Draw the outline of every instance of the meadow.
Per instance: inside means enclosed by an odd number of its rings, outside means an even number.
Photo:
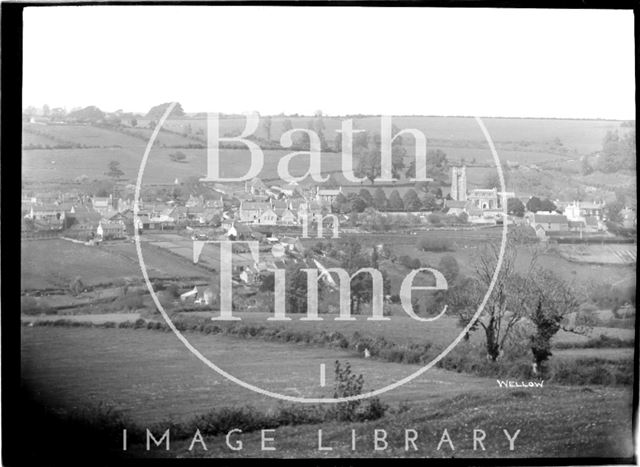
[[[133,243],[107,243],[101,246],[87,246],[59,239],[39,241],[26,241],[21,243],[21,289],[67,288],[73,279],[80,277],[85,285],[109,284],[118,281],[126,280],[137,281],[141,280],[142,274]],[[162,250],[144,248],[144,257],[150,277],[168,278],[197,277],[205,278],[210,274],[207,270]]]
[[[50,405],[67,408],[101,401],[125,412],[138,422],[151,423],[173,418],[183,419],[219,406],[252,405],[264,409],[278,405],[276,400],[241,387],[217,374],[195,358],[173,334],[147,330],[40,327],[22,327],[22,379],[30,389],[38,391]],[[204,355],[235,376],[262,388],[297,397],[331,397],[333,393],[333,361],[350,361],[355,372],[365,375],[366,389],[380,388],[416,371],[420,366],[366,360],[348,351],[238,339],[219,335],[211,336],[188,332],[184,335]],[[434,369],[389,394],[383,399],[396,403],[407,401],[422,403],[469,392],[488,391],[496,385],[496,381]],[[320,387],[320,363],[326,364],[326,387]]]
[[[592,386],[578,388],[559,386],[546,382],[542,388],[521,390],[501,388],[494,379],[478,378],[433,368],[415,380],[383,396],[382,401],[394,407],[386,416],[373,422],[340,423],[326,422],[320,425],[279,426],[276,431],[277,452],[260,452],[259,432],[241,434],[245,449],[241,452],[229,451],[220,436],[206,436],[208,451],[188,449],[189,440],[172,437],[171,450],[146,452],[141,445],[130,446],[130,455],[160,457],[297,456],[354,457],[358,456],[435,457],[452,456],[453,451],[435,449],[443,429],[447,428],[455,446],[455,457],[596,456],[627,456],[631,454],[631,391],[627,388]],[[123,412],[132,422],[145,426],[156,423],[165,429],[194,416],[225,407],[249,405],[260,411],[272,411],[283,404],[239,387],[211,371],[198,361],[170,334],[147,330],[22,327],[22,381],[25,388],[36,393],[51,410],[63,412],[86,407],[107,406]],[[221,336],[205,336],[186,332],[186,336],[201,352],[237,376],[266,388],[297,396],[330,396],[334,376],[328,371],[326,387],[320,388],[318,366],[324,362],[330,369],[333,360],[349,361],[356,372],[365,374],[365,390],[401,377],[418,367],[362,359],[344,351],[232,339]],[[378,453],[373,450],[373,430],[383,428],[388,432],[389,448]],[[419,432],[418,451],[404,450],[404,429],[414,429]],[[471,440],[473,427],[487,432],[486,450],[474,450]],[[521,430],[513,452],[499,435],[505,428],[513,432]],[[317,448],[317,429],[323,429],[323,444],[334,448],[331,452],[318,453]],[[357,431],[358,447],[354,452],[350,449],[351,429]]]
[[[547,143],[559,138],[565,147],[575,149],[580,153],[590,153],[600,148],[603,138],[607,131],[618,129],[622,121],[600,120],[573,120],[517,118],[482,118],[494,142],[514,142]],[[393,123],[400,128],[414,128],[423,131],[428,139],[433,139],[486,142],[476,120],[471,117],[401,116],[393,116]],[[291,120],[293,127],[307,128],[313,117],[291,117],[273,116],[271,130],[273,139],[277,139],[283,131],[283,122],[287,119]],[[203,117],[198,119],[186,118],[168,120],[164,126],[175,131],[184,131],[185,125],[190,125],[193,130],[205,130],[206,121]],[[245,117],[225,117],[220,119],[221,136],[226,133],[237,134],[245,127]],[[363,129],[370,132],[380,132],[380,117],[353,117],[355,129]],[[341,121],[350,117],[324,117],[325,135],[329,141],[333,141],[336,130],[340,128]],[[257,132],[258,136],[266,137],[266,133],[262,127]],[[139,120],[139,126],[148,124],[147,120]]]

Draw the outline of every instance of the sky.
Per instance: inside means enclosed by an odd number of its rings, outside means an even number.
[[[25,8],[24,23],[23,104],[67,108],[95,105],[106,111],[124,110],[145,113],[153,105],[178,100],[186,112],[212,112],[235,113],[255,110],[263,114],[293,113],[310,114],[321,109],[326,115],[365,114],[635,119],[635,103],[633,13],[629,11],[581,10],[321,7],[175,6],[68,6]]]

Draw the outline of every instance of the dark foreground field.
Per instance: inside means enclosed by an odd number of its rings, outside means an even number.
[[[143,445],[131,443],[126,456],[214,457],[221,456],[250,457],[325,457],[373,456],[466,457],[585,456],[624,457],[632,455],[631,432],[631,389],[596,386],[568,387],[545,383],[542,388],[501,388],[494,379],[472,377],[442,370],[431,370],[413,382],[380,398],[393,408],[384,417],[374,421],[354,423],[325,422],[320,425],[279,426],[271,435],[276,451],[261,451],[260,431],[242,433],[243,449],[235,452],[227,447],[224,435],[205,437],[206,452],[198,442],[190,452],[191,437],[173,437],[168,451],[157,447],[148,453]],[[144,330],[22,327],[22,386],[50,408],[63,411],[106,403],[129,414],[131,423],[152,426],[157,437],[175,421],[214,409],[250,405],[267,412],[283,405],[243,389],[215,374],[194,358],[172,334]],[[267,388],[290,394],[330,396],[333,384],[332,363],[335,359],[352,362],[356,371],[365,375],[365,390],[395,380],[414,370],[417,366],[366,360],[345,351],[235,339],[231,337],[189,334],[189,338],[204,354],[233,369],[234,374]],[[374,451],[374,429],[384,429],[387,434],[388,449]],[[319,388],[317,366],[324,361],[328,368],[327,387]],[[405,429],[418,432],[415,450],[405,450]],[[473,449],[473,429],[485,431],[484,449]],[[520,429],[512,452],[504,433],[505,429],[512,435]],[[111,449],[120,456],[121,438],[109,439]],[[323,444],[333,450],[318,451],[318,429],[323,430]],[[447,442],[437,449],[446,428],[454,448]],[[356,451],[351,448],[352,430],[356,431]]]

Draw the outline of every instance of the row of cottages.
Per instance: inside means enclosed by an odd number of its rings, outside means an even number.
[[[241,222],[262,225],[301,225],[305,215],[310,222],[318,221],[323,214],[323,208],[322,204],[316,201],[307,201],[304,199],[293,199],[288,201],[282,200],[257,202],[255,201],[242,201],[238,211],[238,220]]]

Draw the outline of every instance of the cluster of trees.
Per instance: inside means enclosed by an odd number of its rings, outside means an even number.
[[[372,208],[378,211],[388,211],[395,212],[404,211],[408,212],[423,211],[433,211],[440,210],[442,206],[441,195],[442,194],[440,189],[433,191],[424,191],[419,195],[417,191],[413,188],[406,191],[402,198],[397,190],[393,190],[388,197],[383,189],[378,187],[373,194],[366,188],[361,189],[359,193],[352,192],[345,195],[341,193],[336,197],[333,207],[337,212],[344,213],[359,213],[363,212],[368,208]]]
[[[371,268],[378,269],[380,259],[378,251],[374,246],[371,252],[363,251],[361,243],[354,239],[349,239],[340,243],[333,248],[333,254],[340,262],[342,268],[352,275],[362,268]],[[285,277],[285,309],[287,313],[307,313],[307,275],[303,270],[306,266],[300,263],[292,263],[287,269]],[[360,273],[353,278],[350,283],[351,293],[351,313],[356,314],[361,313],[362,304],[371,303],[373,290],[371,274],[367,273]],[[263,275],[260,288],[262,292],[272,291],[274,284],[274,274]],[[319,281],[318,296],[320,301],[326,299],[330,291],[323,281]],[[383,292],[388,295],[390,289],[390,281],[385,272],[381,271],[383,278]]]
[[[358,176],[363,177],[367,177],[373,184],[373,180],[381,175],[381,137],[379,133],[372,133],[364,131],[360,133],[355,133],[353,141],[353,153],[357,160],[357,166],[356,171]],[[399,179],[405,166],[404,159],[407,150],[404,148],[402,135],[398,135],[392,142],[392,171],[393,177]],[[395,135],[401,130],[393,124],[392,129],[392,134]],[[340,151],[341,149],[341,137],[339,136],[336,141],[336,149],[340,143]]]
[[[560,329],[571,332],[582,333],[587,329],[569,326],[569,315],[578,311],[579,301],[572,285],[563,280],[552,271],[537,266],[535,250],[529,259],[516,269],[518,250],[524,247],[509,237],[498,274],[492,291],[481,315],[476,319],[475,315],[493,279],[500,256],[500,246],[492,243],[487,245],[480,255],[472,277],[457,276],[446,292],[446,299],[450,312],[457,314],[460,326],[469,326],[469,334],[482,329],[485,339],[485,348],[488,360],[495,361],[502,357],[517,335],[521,345],[522,332],[527,332],[528,342],[537,371],[542,372],[544,363],[551,355],[551,340]],[[528,326],[521,326],[526,322]]]
[[[113,160],[108,163],[108,171],[104,174],[114,179],[118,179],[122,177],[124,173],[120,168],[120,162],[115,160]]]
[[[543,199],[533,196],[527,201],[526,205],[526,209],[531,212],[535,213],[539,211],[548,211],[550,212],[557,211],[557,207],[552,201],[547,198]]]
[[[598,170],[605,173],[616,172],[620,170],[635,170],[636,166],[636,139],[635,126],[633,128],[624,132],[622,136],[616,131],[609,131],[604,137],[601,154],[597,166]]]
[[[341,145],[341,139],[338,145],[338,139],[334,145],[330,145],[325,135],[326,130],[322,111],[318,110],[315,113],[314,117],[307,122],[307,129],[316,133],[320,141],[321,150],[325,152],[338,152],[342,150]],[[300,131],[293,134],[293,144],[295,148],[308,148],[310,143],[309,136],[307,133]],[[272,121],[271,117],[262,118],[262,122],[267,142],[272,140]],[[284,119],[282,125],[282,134],[294,128],[290,119]]]
[[[450,168],[446,153],[440,149],[427,151],[427,174],[437,182],[441,184],[446,184],[450,181],[449,168]],[[407,178],[411,178],[415,177],[415,160],[413,160],[407,168],[405,175]]]

